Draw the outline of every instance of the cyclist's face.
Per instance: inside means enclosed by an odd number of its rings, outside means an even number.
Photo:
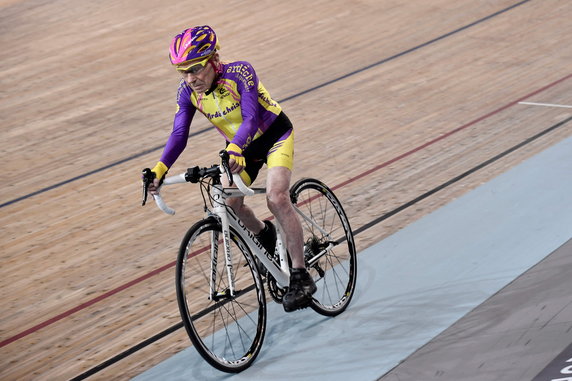
[[[209,61],[203,66],[199,64],[192,66],[188,70],[180,72],[186,82],[190,85],[192,89],[198,93],[204,93],[211,87],[216,75],[213,65],[216,66],[218,62],[218,57],[212,57],[213,64]]]

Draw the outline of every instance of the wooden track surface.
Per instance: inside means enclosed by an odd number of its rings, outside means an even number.
[[[296,128],[296,158],[294,177],[317,176],[335,189],[356,229],[571,116],[570,109],[518,105],[518,100],[572,105],[572,2],[565,0],[500,1],[436,0],[287,1],[227,1],[193,2],[155,1],[0,0],[0,86],[1,154],[5,184],[0,201],[1,252],[0,371],[1,380],[62,380],[72,378],[179,322],[175,295],[173,265],[180,240],[190,224],[203,216],[198,187],[181,186],[166,190],[165,196],[178,213],[170,218],[150,205],[140,208],[140,169],[154,165],[171,128],[178,77],[168,63],[167,48],[172,36],[191,24],[211,24],[220,36],[223,59],[249,60],[274,98],[280,101]],[[355,236],[359,251],[363,249],[555,143],[572,134],[572,121]],[[96,374],[91,379],[128,379],[191,344],[182,329]],[[223,142],[213,129],[192,138],[188,147],[170,173],[176,174],[193,165],[212,165]],[[251,202],[260,217],[269,216],[262,199]],[[197,114],[192,132],[208,128],[208,123]]]

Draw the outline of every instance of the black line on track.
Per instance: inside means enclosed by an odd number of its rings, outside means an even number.
[[[391,211],[375,219],[355,230],[354,231],[354,236],[400,212],[440,191],[472,174],[485,167],[491,164],[524,146],[560,127],[571,121],[572,117],[570,117],[550,127],[531,137],[503,152],[463,173],[436,187]]]
[[[388,212],[353,231],[355,236],[408,208],[478,171],[523,147],[572,121],[572,116],[550,127],[523,141],[461,174],[426,192],[414,199]],[[71,380],[82,380],[125,358],[143,348],[174,332],[183,327],[183,323],[180,322],[146,340],[76,377]]]
[[[69,381],[76,381],[83,380],[114,364],[123,359],[136,352],[183,327],[183,323],[180,322],[157,334],[126,350],[118,355],[117,355],[79,375]]]
[[[282,99],[277,103],[283,103],[299,97],[345,79],[373,68],[406,55],[470,28],[533,0],[524,0],[519,2],[452,31],[414,47],[369,65],[323,83]],[[0,204],[1,208],[46,192],[70,183],[106,170],[116,166],[135,159],[164,148],[164,144],[130,156],[107,165],[69,179],[16,198]],[[210,126],[189,135],[189,138],[200,135],[213,129]]]

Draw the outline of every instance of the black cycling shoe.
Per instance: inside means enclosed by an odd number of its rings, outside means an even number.
[[[266,220],[262,222],[264,222],[265,226],[260,233],[259,232],[256,236],[257,239],[268,252],[269,254],[274,255],[275,251],[277,236],[276,230],[273,224],[270,221]]]
[[[314,281],[306,269],[299,269],[295,268],[291,270],[290,284],[288,292],[283,296],[283,307],[286,312],[290,312],[308,307],[311,304],[312,296],[317,290],[317,288]]]
[[[275,252],[276,238],[277,240],[276,230],[273,224],[269,221],[265,220],[264,222],[265,226],[259,234],[256,234],[256,238],[268,252],[273,256]],[[267,270],[258,258],[255,258],[255,261],[261,276],[265,277],[267,274]]]

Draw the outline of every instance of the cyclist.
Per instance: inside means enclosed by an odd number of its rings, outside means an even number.
[[[255,180],[262,165],[266,162],[268,170],[266,182],[268,207],[283,228],[292,265],[289,289],[283,299],[284,310],[288,312],[307,307],[311,296],[316,290],[316,285],[304,265],[302,227],[290,200],[289,191],[293,161],[293,145],[294,133],[291,123],[277,102],[273,100],[258,78],[253,68],[248,62],[241,61],[222,63],[218,51],[220,47],[215,33],[210,26],[197,26],[185,30],[174,37],[170,46],[170,61],[182,76],[177,95],[177,109],[174,119],[173,129],[159,161],[152,170],[156,176],[148,191],[154,195],[166,173],[186,147],[192,118],[197,110],[204,115],[225,138],[231,172],[239,175],[248,186]],[[229,204],[247,228],[251,230],[270,253],[274,253],[276,234],[275,228],[271,222],[259,220],[245,203],[243,197],[229,199]],[[229,186],[225,178],[223,186]]]

